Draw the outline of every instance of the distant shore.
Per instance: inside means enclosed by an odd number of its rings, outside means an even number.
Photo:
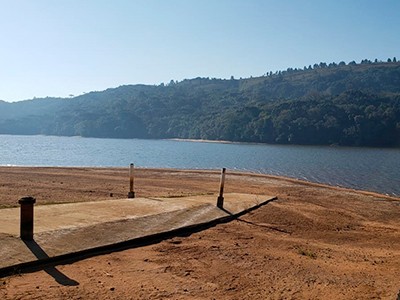
[[[238,142],[229,141],[223,140],[216,140],[198,139],[186,139],[176,138],[172,138],[170,139],[165,139],[168,140],[175,141],[192,142],[209,143],[216,143],[227,144],[231,144],[240,143]]]

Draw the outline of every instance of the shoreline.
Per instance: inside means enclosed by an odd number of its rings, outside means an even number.
[[[217,140],[199,139],[191,139],[175,138],[171,138],[169,139],[162,139],[164,140],[184,142],[191,142],[208,143],[227,144],[240,144],[238,143],[244,144],[248,144],[243,142],[238,142],[223,140]],[[254,144],[252,143],[247,143],[250,144]],[[256,144],[258,143],[253,143]]]
[[[283,182],[287,182],[292,184],[325,189],[350,193],[355,193],[367,196],[377,197],[393,201],[400,201],[400,195],[391,195],[380,193],[376,191],[372,191],[339,186],[330,185],[325,183],[315,182],[293,177],[269,174],[258,173],[249,171],[233,170],[227,170],[227,176],[231,175],[236,177],[245,178],[258,178],[271,179]],[[20,171],[21,174],[27,174],[38,171],[48,171],[69,176],[70,172],[80,171],[84,172],[93,171],[113,172],[126,173],[126,180],[128,180],[129,167],[97,167],[75,166],[0,166],[0,174],[6,170]],[[165,173],[197,174],[201,175],[208,174],[212,174],[217,177],[221,174],[219,169],[189,169],[167,168],[134,167],[137,172],[159,172],[160,174]],[[140,176],[135,179],[140,181]],[[31,178],[25,178],[30,182]]]

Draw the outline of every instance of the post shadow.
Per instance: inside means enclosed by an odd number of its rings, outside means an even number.
[[[237,219],[243,215],[248,213],[276,200],[278,200],[278,198],[277,197],[273,197],[273,198],[264,202],[247,209],[246,209],[239,213],[235,214],[234,214],[223,207],[218,207],[218,208],[226,213],[231,217],[235,219]]]
[[[228,215],[233,216],[233,213],[229,211],[223,207],[219,207],[219,209],[223,211],[228,214]]]
[[[286,230],[282,229],[281,229],[275,226],[272,226],[264,224],[260,224],[245,220],[238,218],[237,220],[241,222],[242,222],[255,226],[263,228],[265,228],[276,231],[283,233],[290,234],[293,233]]]
[[[67,286],[76,286],[80,283],[68,277],[57,269],[55,266],[48,266],[43,269],[44,271],[56,280],[56,282],[62,285]],[[49,258],[49,257],[36,241],[32,239],[33,240],[22,240],[29,249],[36,257],[38,259],[45,259]]]

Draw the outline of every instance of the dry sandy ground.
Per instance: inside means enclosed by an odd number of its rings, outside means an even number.
[[[225,190],[231,192],[241,192],[276,195],[278,199],[232,222],[218,225],[210,229],[187,236],[177,237],[152,245],[95,257],[67,265],[61,265],[31,274],[16,275],[0,279],[0,299],[397,299],[400,291],[400,199],[369,193],[363,193],[269,176],[242,174],[228,172]],[[37,204],[111,199],[126,197],[129,185],[128,170],[118,169],[7,168],[0,168],[0,206],[5,207],[15,206],[21,196],[31,195],[37,198]],[[219,178],[218,172],[206,171],[140,170],[136,174],[136,192],[138,196],[175,196],[214,193],[218,192]]]

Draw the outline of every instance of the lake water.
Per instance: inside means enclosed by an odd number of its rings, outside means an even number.
[[[22,136],[0,135],[1,146],[0,159],[0,165],[5,166],[78,166],[101,167],[128,167],[131,162],[140,167],[180,168],[191,169],[218,169],[224,167],[228,169],[249,171],[258,173],[280,175],[333,185],[378,192],[386,194],[400,196],[400,149],[353,148],[312,146],[283,146],[279,145],[204,143],[187,141],[163,140],[119,139],[104,139],[73,137],[35,136]]]

